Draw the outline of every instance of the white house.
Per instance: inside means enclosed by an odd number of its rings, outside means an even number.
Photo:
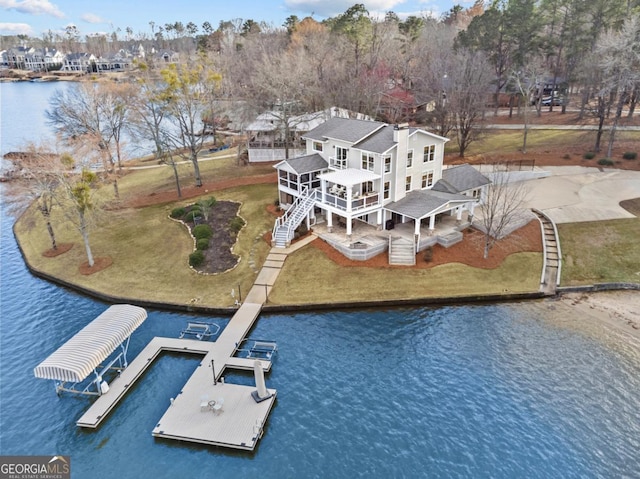
[[[419,128],[363,120],[332,118],[302,136],[306,146],[306,155],[277,162],[279,201],[286,214],[277,220],[273,233],[273,244],[284,248],[292,240],[294,230],[305,220],[308,226],[322,224],[329,237],[334,237],[333,245],[340,243],[348,245],[342,252],[355,259],[362,254],[349,255],[349,250],[366,250],[368,246],[374,247],[376,234],[368,234],[369,241],[353,241],[352,235],[355,226],[372,231],[391,230],[395,228],[410,229],[413,251],[418,251],[438,242],[447,245],[462,238],[459,229],[468,225],[472,218],[475,205],[479,203],[482,190],[490,181],[468,164],[443,170],[444,145],[449,140]],[[444,217],[453,218],[452,223],[459,227],[456,236],[447,230],[446,238],[436,235],[436,223]],[[335,240],[336,231],[343,232],[344,241]],[[387,240],[390,235],[377,234]]]
[[[249,163],[277,161],[282,158],[289,158],[303,155],[306,150],[305,142],[301,138],[307,133],[332,117],[346,118],[371,119],[368,116],[341,108],[333,107],[325,110],[299,115],[287,115],[282,109],[269,111],[261,114],[245,128],[248,139],[247,147]]]

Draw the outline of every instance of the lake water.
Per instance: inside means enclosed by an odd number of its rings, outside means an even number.
[[[33,378],[33,367],[109,306],[31,276],[23,263],[11,231],[12,219],[4,208],[0,212],[0,455],[71,455],[73,478],[248,478],[456,477],[529,478],[607,478],[640,477],[640,360],[638,347],[607,333],[566,327],[557,318],[573,314],[571,310],[549,302],[263,315],[251,335],[276,340],[279,349],[272,371],[266,376],[267,386],[278,389],[278,398],[256,452],[248,453],[153,439],[150,432],[198,363],[192,356],[166,355],[156,362],[98,431],[84,431],[74,425],[91,400],[64,395],[58,398],[50,382]],[[1,84],[3,150],[17,134],[13,126],[43,125],[20,115],[35,114],[54,87],[49,84],[19,84],[23,96],[8,110],[14,85]],[[133,358],[153,336],[162,335],[176,337],[191,315],[149,311],[149,318],[132,337],[129,358]],[[232,373],[226,380],[249,384],[251,376]],[[228,317],[206,317],[224,326]]]

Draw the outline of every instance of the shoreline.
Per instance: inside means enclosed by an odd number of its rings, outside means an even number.
[[[640,341],[640,292],[631,290],[613,290],[609,291],[590,291],[561,293],[559,301],[577,313],[577,320],[594,322],[605,327],[625,334]]]

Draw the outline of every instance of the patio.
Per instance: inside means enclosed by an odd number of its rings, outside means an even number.
[[[351,237],[346,236],[346,225],[336,219],[330,233],[324,217],[318,215],[316,224],[312,227],[315,234],[350,259],[364,261],[387,250],[390,237],[397,238],[399,237],[414,242],[414,221],[399,224],[395,224],[392,230],[377,229],[376,227],[358,220],[353,220]],[[420,229],[420,238],[418,252],[438,243],[448,248],[462,239],[462,230],[470,226],[466,212],[464,211],[462,221],[458,223],[455,216],[445,215],[440,216],[436,222],[435,228],[431,235],[424,221]]]

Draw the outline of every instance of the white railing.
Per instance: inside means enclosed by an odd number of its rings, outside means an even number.
[[[300,195],[295,200],[287,210],[284,215],[276,219],[272,233],[272,238],[275,240],[277,230],[282,226],[286,226],[287,239],[291,239],[292,235],[291,227],[295,224],[295,221],[288,221],[296,216],[296,211],[303,202],[309,199],[313,199],[314,195],[309,195],[306,185],[302,190]]]
[[[329,166],[336,169],[346,169],[347,167],[347,162],[346,158],[344,159],[339,159],[335,157],[329,157]]]

